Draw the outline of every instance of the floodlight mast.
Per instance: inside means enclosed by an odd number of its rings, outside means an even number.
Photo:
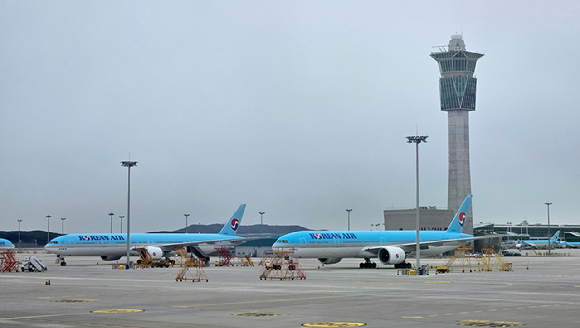
[[[18,249],[20,249],[21,237],[21,225],[22,219],[18,219],[17,222],[18,220]]]
[[[260,222],[261,220],[260,227],[260,232],[263,233],[263,215],[266,213],[263,211],[261,211],[259,212],[260,216]]]
[[[126,253],[127,258],[126,269],[130,269],[130,171],[131,167],[136,166],[137,162],[135,161],[122,161],[122,166],[128,168],[128,188],[127,209],[127,255]]]
[[[346,209],[347,213],[347,223],[348,231],[350,231],[350,211],[351,213],[352,209]]]
[[[122,230],[123,222],[123,218],[126,216],[120,215],[119,217],[121,221],[120,222],[120,232],[122,235],[123,228]]]
[[[188,234],[188,218],[190,215],[191,214],[187,213],[185,214],[184,214],[186,222],[185,227],[185,233]]]
[[[113,218],[112,220],[114,213],[110,212],[110,213],[107,214],[110,216],[110,222],[111,220],[110,226],[111,224],[110,229],[111,235],[113,232]]]
[[[552,203],[553,202],[546,202],[545,205],[547,206],[547,210],[548,228],[548,254],[551,254],[551,240],[552,234],[551,236],[550,218],[550,213],[549,208]]]
[[[421,142],[426,142],[427,136],[407,136],[408,143],[416,143],[416,269],[419,270],[420,268],[420,216],[419,209],[420,211],[419,204],[419,149],[418,147]]]
[[[47,245],[50,241],[50,221],[51,215],[46,215],[47,221]]]

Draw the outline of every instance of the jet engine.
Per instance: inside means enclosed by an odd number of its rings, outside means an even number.
[[[112,261],[119,260],[122,256],[120,255],[118,256],[101,256],[101,259],[105,261]]]
[[[397,247],[389,246],[385,246],[379,250],[378,254],[378,258],[382,264],[398,264],[404,262],[406,258],[405,252],[401,248]]]
[[[338,263],[343,259],[341,258],[318,258],[318,261],[323,264],[334,264]]]
[[[154,246],[147,246],[146,248],[148,252],[152,259],[157,260],[162,259],[164,253],[161,248]]]

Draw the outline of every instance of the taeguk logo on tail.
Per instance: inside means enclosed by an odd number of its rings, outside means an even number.
[[[230,223],[231,228],[235,231],[238,229],[239,225],[239,220],[237,218],[233,218]]]
[[[465,220],[466,214],[465,212],[461,212],[459,215],[458,221],[461,227],[463,227]]]

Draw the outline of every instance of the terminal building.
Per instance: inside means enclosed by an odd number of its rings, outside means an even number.
[[[539,223],[531,224],[524,220],[522,223],[514,223],[500,224],[479,222],[474,228],[474,234],[478,235],[489,234],[500,234],[505,236],[502,241],[507,243],[519,240],[547,240],[549,237],[554,235],[556,231],[560,231],[559,241],[580,242],[580,225],[548,225]]]
[[[471,193],[470,165],[469,156],[469,112],[475,110],[477,80],[474,75],[477,60],[483,56],[483,54],[467,51],[462,35],[452,35],[448,46],[439,46],[437,51],[430,54],[433,59],[437,61],[441,75],[439,81],[440,103],[440,110],[446,112],[448,116],[448,203],[447,209],[439,209],[435,207],[420,207],[420,230],[446,230],[454,215],[461,205],[466,196]],[[384,210],[385,230],[415,230],[415,208],[405,210]],[[473,215],[471,206],[465,221],[464,233],[473,234]]]

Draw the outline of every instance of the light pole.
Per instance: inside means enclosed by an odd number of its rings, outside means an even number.
[[[548,238],[549,236],[548,245],[548,253],[551,254],[551,239],[552,235],[551,234],[550,219],[550,215],[549,206],[553,203],[551,202],[546,202],[545,205],[547,205],[547,210],[548,228]]]
[[[346,209],[347,212],[348,231],[350,231],[350,212],[353,210],[351,209]]]
[[[120,223],[121,221],[120,229],[120,233],[122,233],[123,229],[122,230],[123,224],[123,220],[124,216],[120,215],[122,216],[119,216],[120,220],[121,220]]]
[[[184,214],[186,220],[185,231],[186,235],[188,232],[188,217],[191,215],[188,213],[186,214]]]
[[[260,217],[260,232],[264,233],[263,232],[263,214],[265,214],[265,212],[261,211],[260,213],[259,211]]]
[[[127,271],[130,267],[130,171],[131,167],[132,167],[136,166],[138,162],[134,161],[122,161],[122,166],[128,168],[128,187],[127,210],[127,233],[126,231],[127,237],[127,247],[126,254],[127,260],[126,267]]]
[[[61,235],[64,235],[64,221],[67,219],[65,218],[61,218]]]
[[[20,250],[21,237],[21,233],[20,235],[21,229],[21,225],[22,219],[18,219],[17,221],[18,221],[18,247]]]
[[[419,145],[422,141],[426,143],[427,136],[407,136],[408,143],[416,143],[416,269],[419,270],[420,268],[420,226],[419,189]]]
[[[48,223],[47,232],[47,245],[50,241],[50,217],[52,216],[48,215],[46,216],[47,220],[47,225]]]
[[[108,214],[110,217],[110,233],[113,233],[113,217],[114,213],[112,212],[108,213]]]

